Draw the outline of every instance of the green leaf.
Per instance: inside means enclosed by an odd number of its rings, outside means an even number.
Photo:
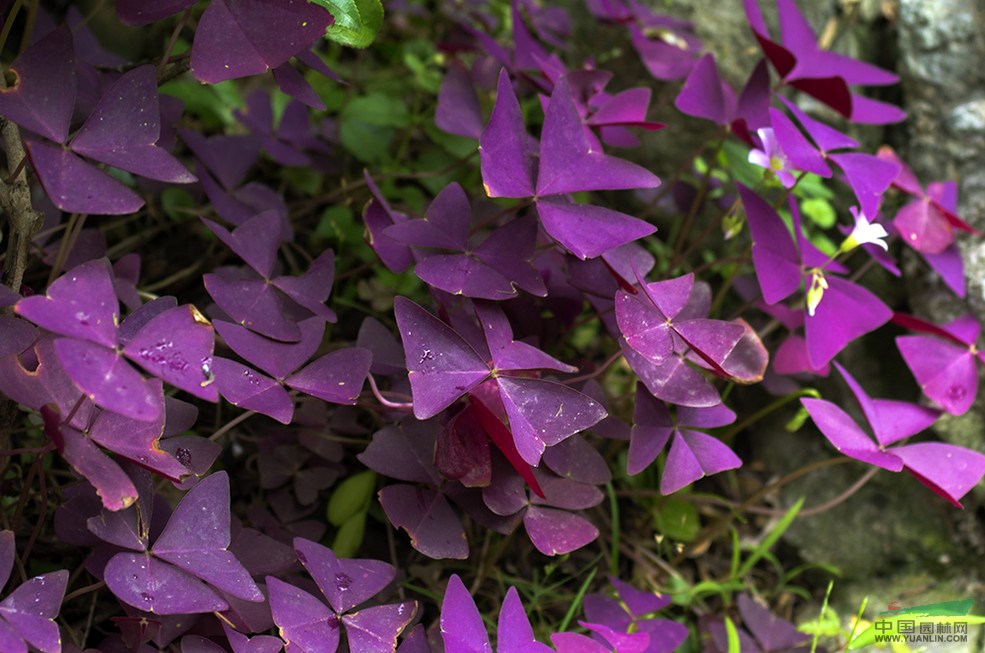
[[[693,503],[682,499],[670,497],[655,512],[655,525],[657,530],[666,537],[682,542],[691,542],[699,535],[701,524],[697,509]]]
[[[330,498],[327,510],[327,519],[333,526],[340,527],[352,518],[356,514],[365,512],[369,505],[375,488],[376,480],[375,472],[368,470],[353,475],[347,478],[338,485]]]
[[[750,555],[741,566],[738,572],[738,578],[744,578],[746,575],[764,554],[770,550],[790,526],[802,507],[805,499],[802,496],[787,512],[780,520],[776,526],[755,548]]]
[[[163,210],[168,217],[177,222],[182,222],[188,220],[196,214],[197,205],[194,199],[190,193],[182,188],[173,187],[169,187],[161,192],[160,199],[161,205]]]
[[[364,48],[372,44],[383,23],[384,11],[380,0],[311,0],[316,4],[325,7],[334,17],[334,24],[327,29],[324,37],[350,47]]]
[[[354,557],[359,551],[364,537],[366,517],[367,512],[363,511],[357,513],[344,522],[336,534],[331,547],[334,553],[341,558],[347,558]]]
[[[836,221],[836,214],[834,208],[827,200],[819,198],[810,198],[801,202],[800,207],[803,214],[820,227],[826,229],[833,227]]]
[[[725,625],[727,637],[727,653],[741,653],[741,646],[738,632],[736,626],[727,615],[725,618]]]
[[[342,119],[358,120],[371,125],[385,127],[406,127],[411,123],[410,116],[406,103],[399,97],[375,91],[352,99],[341,112]]]

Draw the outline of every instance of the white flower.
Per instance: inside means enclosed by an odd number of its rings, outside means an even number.
[[[806,294],[806,305],[809,316],[814,317],[815,312],[823,297],[824,292],[829,287],[825,277],[821,270],[815,270],[811,276],[811,281]]]
[[[775,175],[786,189],[790,189],[795,185],[796,179],[790,171],[791,165],[780,146],[772,128],[762,128],[757,130],[763,149],[754,149],[749,152],[748,161],[753,164],[764,168]]]
[[[840,248],[840,252],[847,252],[863,244],[871,244],[876,245],[888,252],[888,244],[883,240],[889,235],[885,228],[880,224],[876,223],[870,223],[866,216],[860,211],[852,206],[851,211],[855,220],[855,226],[853,230],[842,244]]]

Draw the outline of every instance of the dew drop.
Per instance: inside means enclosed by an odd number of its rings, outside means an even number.
[[[966,389],[962,386],[958,385],[952,385],[948,390],[946,394],[948,398],[954,401],[959,401],[965,398],[967,393]]]
[[[428,360],[433,360],[434,356],[432,350],[428,349],[424,349],[421,354],[421,357],[419,363],[422,364]]]
[[[190,450],[183,447],[178,447],[175,452],[175,457],[179,462],[187,467],[191,465],[192,459],[192,455]]]
[[[337,573],[335,577],[336,586],[339,591],[343,592],[348,590],[350,586],[352,581],[350,577],[343,573]]]
[[[140,595],[141,599],[146,603],[152,603],[154,599],[153,598],[153,597],[145,592],[141,592]]]
[[[339,625],[337,616],[331,614],[326,621],[329,627],[333,630],[338,629]]]

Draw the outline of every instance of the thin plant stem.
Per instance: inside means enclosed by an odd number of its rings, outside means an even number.
[[[603,363],[592,372],[581,375],[564,380],[563,383],[567,385],[571,385],[597,378],[609,368],[613,364],[623,357],[623,351],[619,349]]]
[[[228,422],[212,434],[209,439],[212,441],[216,441],[229,431],[244,421],[257,414],[255,410],[248,410]]]

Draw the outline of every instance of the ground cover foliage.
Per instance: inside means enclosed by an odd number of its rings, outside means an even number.
[[[203,653],[500,651],[643,652],[837,650],[852,637],[830,612],[794,617],[803,606],[820,602],[836,568],[801,563],[780,541],[788,525],[846,501],[880,469],[927,486],[926,500],[961,505],[985,473],[985,454],[936,440],[929,430],[943,413],[962,415],[977,397],[980,325],[971,315],[938,325],[911,314],[883,280],[900,276],[899,257],[913,251],[960,298],[966,291],[957,239],[981,236],[958,215],[954,182],[917,179],[892,148],[866,149],[847,131],[906,120],[900,108],[873,97],[897,76],[831,49],[836,33],[819,40],[793,0],[779,0],[772,30],[756,0],[741,2],[762,56],[744,80],[725,80],[693,25],[631,0],[557,4],[527,0],[400,1],[123,0],[74,4],[4,1],[0,119],[6,165],[0,187],[5,243],[0,291],[0,453],[2,460],[0,650]],[[885,341],[910,373],[892,397],[872,398],[844,350],[863,339]],[[803,468],[768,469],[752,454],[759,430],[779,424],[804,442],[826,440],[828,454]],[[858,471],[858,481],[829,502],[779,502],[780,490],[804,474],[844,463]],[[675,149],[660,179],[647,148],[697,125],[711,135],[695,149]],[[572,36],[588,21],[600,41],[587,47]]]

